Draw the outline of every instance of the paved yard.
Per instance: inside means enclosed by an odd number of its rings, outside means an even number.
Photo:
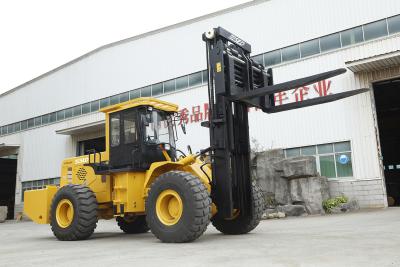
[[[379,210],[340,215],[324,216],[263,221],[255,231],[248,235],[236,236],[224,236],[210,226],[205,235],[192,244],[162,244],[151,233],[139,235],[128,235],[121,233],[113,221],[101,221],[94,235],[89,241],[63,242],[55,240],[48,225],[36,225],[30,222],[7,222],[0,225],[0,266],[28,266],[32,265],[43,266],[139,266],[255,266],[380,266],[400,266],[400,208],[392,208],[384,210]]]

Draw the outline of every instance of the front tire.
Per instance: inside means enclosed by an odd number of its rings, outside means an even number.
[[[129,234],[136,234],[145,233],[149,231],[150,229],[147,225],[145,216],[143,215],[141,216],[136,216],[128,217],[130,216],[118,217],[116,219],[117,223],[120,228],[124,233]]]
[[[90,237],[96,228],[98,220],[97,213],[97,201],[94,193],[88,187],[83,185],[70,184],[62,187],[54,196],[51,206],[50,224],[53,232],[57,239],[64,241],[84,240]]]
[[[163,242],[170,243],[177,243],[190,242],[200,237],[206,229],[210,221],[211,215],[211,201],[209,193],[204,185],[199,178],[190,173],[179,171],[170,171],[159,176],[153,183],[150,189],[146,203],[146,215],[147,223],[154,235]]]
[[[218,215],[218,212],[212,219],[212,223],[215,228],[223,234],[234,235],[246,234],[255,229],[258,225],[262,217],[264,210],[264,199],[261,190],[258,185],[254,183],[252,184],[253,196],[252,201],[253,211],[252,215],[245,216],[241,216],[240,211],[236,217],[232,219],[225,219]]]

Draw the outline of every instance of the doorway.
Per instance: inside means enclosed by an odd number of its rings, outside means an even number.
[[[375,83],[373,84],[376,109],[382,155],[383,159],[384,171],[389,206],[400,206],[400,126],[400,78]]]
[[[15,192],[16,186],[17,161],[18,159],[6,158],[0,158],[0,206],[8,206],[8,212],[7,219],[13,219],[14,217]]]

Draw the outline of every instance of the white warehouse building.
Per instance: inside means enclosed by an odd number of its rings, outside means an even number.
[[[201,39],[202,33],[213,27],[221,26],[250,43],[252,47],[254,59],[273,69],[274,83],[281,82],[339,68],[348,68],[345,74],[275,96],[276,102],[282,104],[360,88],[371,88],[369,92],[331,103],[274,114],[267,114],[253,109],[249,111],[250,135],[263,149],[284,148],[286,156],[315,155],[318,171],[328,178],[332,196],[342,194],[357,199],[361,207],[388,207],[388,203],[400,205],[400,159],[395,152],[400,149],[400,0],[338,0],[334,1],[306,0],[257,0],[251,2],[103,46],[0,95],[0,205],[10,205],[10,217],[21,211],[23,204],[23,191],[59,182],[61,161],[65,158],[83,154],[89,148],[104,149],[104,114],[98,111],[102,107],[142,96],[152,96],[180,105],[181,117],[187,124],[187,135],[179,134],[178,146],[184,150],[187,144],[198,150],[209,146],[208,129],[199,125],[208,117],[205,43]]]

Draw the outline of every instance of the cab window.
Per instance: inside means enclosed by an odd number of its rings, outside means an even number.
[[[137,133],[135,121],[136,121],[136,113],[133,111],[132,111],[124,114],[124,143],[126,144],[135,143],[137,140]]]
[[[112,114],[110,120],[110,132],[111,140],[110,142],[112,147],[118,146],[120,143],[120,114]]]

